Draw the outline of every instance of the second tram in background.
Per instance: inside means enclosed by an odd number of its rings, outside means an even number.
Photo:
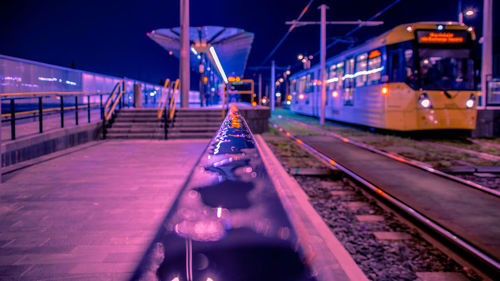
[[[325,116],[328,119],[386,129],[403,131],[441,129],[474,129],[476,124],[476,104],[480,92],[476,91],[476,85],[472,55],[472,44],[475,37],[473,30],[463,24],[431,23],[416,23],[401,25],[377,37],[327,60],[326,64],[328,73],[326,109]],[[290,76],[292,97],[291,110],[298,113],[315,116],[319,116],[321,107],[321,89],[319,77],[320,65],[316,65],[308,69]]]

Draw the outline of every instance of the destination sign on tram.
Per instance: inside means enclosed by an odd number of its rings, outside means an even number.
[[[467,32],[462,30],[444,31],[426,31],[420,30],[416,32],[418,43],[427,44],[463,44],[467,42]]]

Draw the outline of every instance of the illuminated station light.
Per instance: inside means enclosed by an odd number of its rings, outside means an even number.
[[[212,45],[209,49],[210,52],[215,62],[216,66],[218,69],[220,74],[221,74],[223,80],[227,85],[228,81],[227,77],[226,75],[219,60],[219,59],[213,46]]]

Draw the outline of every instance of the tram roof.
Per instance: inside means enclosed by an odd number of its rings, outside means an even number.
[[[425,30],[436,29],[439,24],[445,26],[445,30],[467,30],[468,26],[455,22],[446,21],[448,22],[421,22],[402,24],[395,27],[373,38],[368,40],[364,43],[344,51],[327,59],[326,64],[331,64],[340,60],[344,60],[352,55],[372,50],[384,45],[389,45],[401,42],[413,40],[415,39],[415,30]],[[309,69],[303,70],[292,75],[291,78],[297,77],[314,69],[319,68],[319,64],[315,64]],[[472,30],[472,38],[475,39],[475,35]],[[410,31],[407,30],[408,27],[412,27]]]

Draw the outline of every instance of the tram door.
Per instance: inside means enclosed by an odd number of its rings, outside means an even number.
[[[389,51],[389,82],[400,82],[404,81],[404,61],[403,52],[401,48],[397,48],[399,49],[394,49]],[[394,109],[400,108],[401,104],[400,96],[402,89],[400,85],[396,85],[392,90],[390,98],[385,99],[386,104],[385,107],[387,109]]]
[[[390,68],[389,66],[390,72],[390,81],[392,82],[396,82],[403,81],[402,72],[403,58],[401,49],[394,49],[396,50],[392,50],[389,52],[390,60]]]

